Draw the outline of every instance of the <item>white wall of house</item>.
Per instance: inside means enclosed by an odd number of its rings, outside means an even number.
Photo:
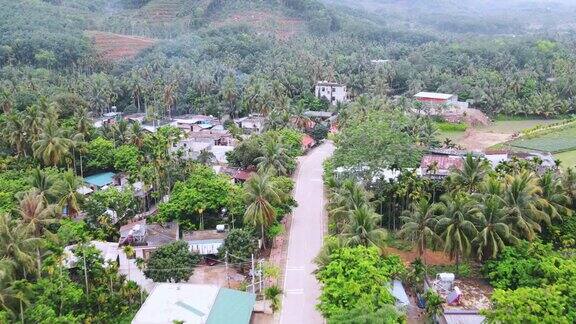
[[[315,86],[315,91],[316,97],[325,99],[329,101],[332,105],[336,105],[338,103],[342,103],[347,101],[347,90],[345,85],[343,85],[332,83],[324,83],[320,82]]]
[[[190,251],[202,255],[216,254],[218,253],[218,249],[223,245],[224,241],[225,240],[207,240],[203,242],[201,241],[190,241],[188,242],[190,249]]]

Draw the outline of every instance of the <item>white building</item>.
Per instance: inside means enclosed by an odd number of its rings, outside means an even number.
[[[197,159],[200,153],[204,150],[210,151],[213,145],[212,143],[206,142],[199,142],[194,139],[183,139],[178,142],[173,143],[172,147],[169,148],[169,153],[177,155],[182,154],[181,157],[186,160],[193,160]]]
[[[228,234],[225,230],[224,225],[218,225],[216,230],[201,230],[183,233],[182,239],[187,242],[191,251],[197,253],[201,255],[205,255],[218,254],[218,251],[223,244]]]
[[[341,84],[325,81],[319,81],[316,85],[315,90],[315,94],[317,98],[325,99],[331,103],[329,104],[335,105],[338,103],[345,103],[348,99],[346,86]]]

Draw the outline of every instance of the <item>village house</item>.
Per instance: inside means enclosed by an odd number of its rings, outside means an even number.
[[[186,241],[189,246],[191,251],[197,253],[201,255],[216,255],[221,246],[223,245],[228,233],[225,229],[225,225],[217,225],[216,230],[199,230],[188,232],[183,233],[182,240]]]
[[[216,324],[225,323],[246,324],[250,323],[256,299],[254,294],[226,288],[222,288],[214,285],[202,285],[182,283],[162,283],[156,285],[133,319],[131,324],[170,324],[178,322],[189,324]]]
[[[118,261],[118,243],[113,242],[97,241],[94,240],[89,242],[89,244],[95,247],[99,252],[103,260],[105,265],[108,266]],[[78,246],[75,244],[64,247],[62,264],[69,269],[76,267],[79,261],[79,257],[74,254],[74,249]]]
[[[147,224],[145,219],[124,225],[120,227],[120,233],[119,246],[130,245],[134,246],[136,253],[136,257],[147,259],[151,253],[157,248],[164,245],[179,240],[179,227],[177,222],[170,222],[164,225],[155,223]]]
[[[322,99],[327,100],[330,104],[335,105],[338,103],[344,103],[348,101],[348,96],[346,86],[342,84],[332,82],[324,81],[318,81],[315,87],[315,93],[316,97]]]
[[[462,170],[464,163],[464,157],[461,155],[432,153],[432,154],[425,154],[421,160],[420,169],[420,174],[425,177],[439,179],[446,177],[454,170]]]
[[[216,118],[212,116],[200,115],[182,115],[180,116],[174,117],[175,126],[187,132],[196,132],[205,130],[213,128],[215,126],[220,124],[220,121]]]
[[[265,117],[260,114],[251,114],[247,117],[245,117],[234,119],[234,121],[237,125],[237,126],[241,128],[245,134],[257,134],[261,133],[264,127],[265,121]]]
[[[307,134],[304,134],[301,141],[302,146],[302,150],[305,152],[307,151],[316,145],[316,140],[315,142],[314,138]]]

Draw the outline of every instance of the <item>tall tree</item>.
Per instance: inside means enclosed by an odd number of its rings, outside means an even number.
[[[540,209],[545,203],[541,197],[542,191],[538,184],[538,180],[534,174],[527,171],[524,171],[518,174],[506,176],[506,186],[503,195],[503,201],[507,212],[506,223],[510,224],[513,230],[518,236],[528,240],[532,240],[536,238],[536,233],[541,231],[541,222],[549,223],[550,219],[549,215]]]
[[[281,201],[281,194],[274,184],[271,180],[271,175],[270,171],[260,171],[254,175],[246,182],[244,186],[246,193],[247,207],[244,216],[244,222],[252,225],[257,228],[260,228],[262,241],[264,248],[266,239],[265,234],[265,229],[272,225],[276,218],[276,211],[272,204]]]
[[[478,232],[475,226],[471,221],[475,212],[473,208],[473,203],[467,195],[459,193],[454,195],[446,194],[441,198],[440,209],[441,216],[436,226],[436,231],[440,233],[440,236],[444,242],[444,249],[449,255],[451,259],[455,259],[457,266],[460,262],[461,258],[470,254],[472,246],[471,242]]]
[[[382,251],[385,245],[387,234],[386,230],[379,227],[381,215],[376,213],[370,208],[366,206],[362,206],[351,213],[348,221],[344,226],[342,232],[339,236],[343,239],[345,245],[350,246],[364,245],[365,246],[373,246],[377,247]]]
[[[70,153],[71,141],[64,136],[62,129],[58,128],[58,126],[52,123],[48,123],[42,132],[38,140],[33,143],[33,148],[34,156],[42,161],[46,165],[57,166],[61,164]]]
[[[417,253],[422,260],[426,262],[425,254],[426,246],[429,242],[441,243],[440,237],[436,234],[434,230],[438,221],[438,217],[437,213],[439,206],[422,197],[418,202],[413,203],[411,210],[405,210],[401,219],[404,223],[398,234],[416,244]]]

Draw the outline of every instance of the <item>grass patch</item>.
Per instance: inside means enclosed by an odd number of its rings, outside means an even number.
[[[517,133],[521,132],[527,129],[533,128],[538,126],[542,126],[542,127],[553,124],[557,123],[561,120],[529,119],[531,120],[498,120],[494,122],[487,126],[479,127],[479,130],[490,132],[510,134]]]
[[[576,167],[576,150],[570,150],[572,151],[567,151],[555,154],[554,153],[554,158],[560,160],[561,162],[561,166],[564,170],[565,169],[572,167],[572,168]]]
[[[465,132],[468,127],[468,125],[464,123],[458,123],[440,122],[436,122],[437,129],[441,132]]]
[[[508,143],[510,146],[534,150],[545,151],[554,153],[558,153],[576,149],[576,127],[569,127],[571,128],[560,129],[556,131],[539,136],[531,138],[526,137],[517,139]]]

